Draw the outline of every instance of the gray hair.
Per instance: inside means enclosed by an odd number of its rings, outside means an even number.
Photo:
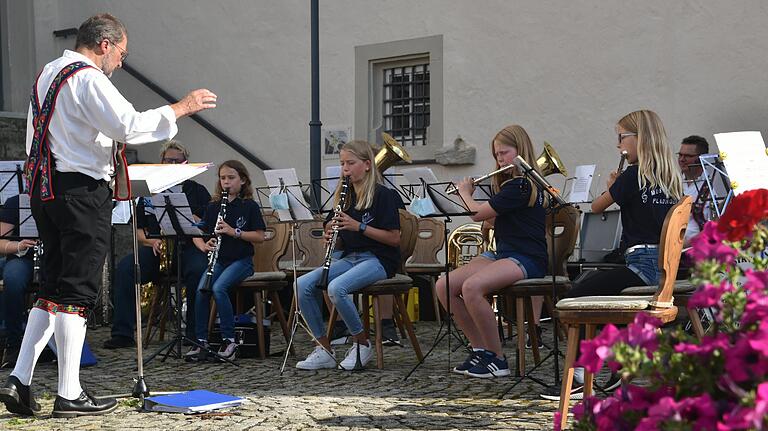
[[[179,142],[172,139],[165,142],[161,148],[160,157],[163,158],[168,150],[176,150],[181,152],[186,160],[190,159],[189,158],[189,152],[186,147]]]
[[[93,48],[106,39],[113,43],[120,43],[127,35],[127,31],[124,25],[113,15],[106,13],[91,16],[79,27],[76,40],[75,49],[82,47]]]

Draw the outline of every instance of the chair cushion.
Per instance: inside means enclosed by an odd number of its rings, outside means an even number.
[[[273,272],[256,272],[252,275],[243,280],[243,284],[252,281],[280,281],[286,279],[286,274],[281,271],[275,271]]]
[[[413,282],[412,278],[402,274],[397,273],[392,277],[387,279],[381,280],[371,284],[369,287],[380,287],[405,284],[410,284]]]
[[[556,309],[567,310],[641,310],[648,308],[649,304],[653,296],[638,296],[634,297],[628,296],[586,296],[588,297],[570,298],[563,299],[557,302]]]
[[[658,285],[653,285],[651,286],[635,286],[626,288],[621,291],[621,295],[633,296],[654,295],[658,289]],[[697,289],[689,280],[675,280],[673,294],[686,294],[691,293]]]
[[[520,280],[512,285],[513,286],[533,285],[537,286],[544,285],[551,285],[552,281],[552,276],[547,277],[526,279]],[[555,284],[570,284],[570,279],[565,276],[555,276]]]

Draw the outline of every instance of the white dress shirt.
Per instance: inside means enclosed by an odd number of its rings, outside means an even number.
[[[112,140],[132,144],[143,144],[170,139],[178,132],[175,113],[169,105],[140,113],[122,96],[109,79],[90,59],[74,51],[66,50],[61,57],[47,64],[43,69],[37,82],[38,102],[43,104],[51,82],[64,66],[77,61],[83,61],[94,67],[82,70],[70,77],[60,89],[49,125],[48,138],[50,149],[56,160],[56,172],[79,172],[94,178],[109,181],[112,170]],[[30,104],[27,121],[26,152],[30,152],[34,131],[32,125],[32,108]]]
[[[702,174],[697,178],[693,180],[687,180],[683,177],[683,194],[692,197],[694,202],[697,200],[700,189],[706,185],[706,173],[702,171]],[[693,217],[693,213],[691,213],[684,238],[684,243],[689,244],[690,239],[699,234],[700,230],[698,225]],[[704,214],[705,220],[710,220],[711,213],[709,205],[705,204],[704,207]]]

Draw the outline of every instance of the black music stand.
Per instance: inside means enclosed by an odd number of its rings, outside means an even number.
[[[411,184],[407,186],[413,192],[414,188],[421,187],[424,198],[429,196],[437,212],[429,215],[420,216],[426,218],[444,218],[444,248],[446,291],[446,316],[442,320],[433,345],[420,361],[403,379],[406,380],[424,363],[426,359],[443,339],[448,335],[448,361],[450,370],[451,341],[451,337],[455,337],[461,345],[467,346],[466,342],[459,334],[452,331],[453,321],[451,306],[449,275],[451,270],[448,252],[448,238],[450,231],[448,226],[453,217],[470,216],[476,213],[468,210],[466,202],[457,194],[461,204],[451,199],[445,191],[450,187],[456,187],[452,182],[438,182],[428,183],[420,177],[421,184]],[[451,201],[454,205],[446,204]],[[416,196],[415,192],[410,196]]]
[[[186,336],[181,328],[182,314],[181,283],[182,249],[185,244],[191,244],[191,238],[202,238],[207,236],[195,228],[189,229],[197,224],[190,216],[191,212],[191,207],[188,203],[183,193],[161,193],[164,203],[161,214],[155,213],[159,224],[165,228],[163,235],[148,235],[147,238],[168,239],[173,239],[176,255],[176,280],[174,287],[175,302],[174,306],[175,322],[175,336],[168,342],[143,361],[148,363],[160,354],[164,355],[161,362],[165,362],[167,358],[171,355],[178,359],[183,359],[181,351],[185,341],[206,351],[212,356],[222,361],[238,366],[235,362],[221,356],[210,348],[203,345],[196,340]],[[175,194],[177,202],[173,203],[172,198]],[[198,286],[187,286],[187,289],[196,288]],[[190,209],[190,214],[186,213],[185,209]],[[167,220],[171,224],[163,223]],[[184,222],[183,227],[180,219]],[[188,304],[188,308],[192,305]]]
[[[563,200],[558,191],[544,179],[541,175],[519,156],[517,156],[514,162],[522,173],[532,180],[538,187],[549,195],[549,209],[551,221],[550,230],[552,246],[551,255],[556,257],[555,248],[555,217],[558,212],[571,204]],[[560,386],[559,365],[559,359],[560,355],[558,340],[559,333],[558,324],[558,320],[555,316],[551,316],[553,324],[553,346],[548,355],[546,356],[527,373],[520,375],[523,371],[518,368],[515,382],[498,397],[501,399],[526,378],[539,384],[545,387],[549,386],[544,381],[532,376],[532,372],[537,369],[548,359],[552,356],[555,382],[555,386]],[[555,262],[552,262],[551,291],[553,301],[557,296],[556,273]],[[518,336],[522,336],[521,328],[517,328]]]

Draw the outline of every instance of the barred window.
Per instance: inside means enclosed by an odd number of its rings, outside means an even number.
[[[388,68],[383,69],[383,107],[384,131],[390,134],[404,146],[422,146],[427,144],[427,128],[430,124],[430,78],[429,63],[409,66]]]

